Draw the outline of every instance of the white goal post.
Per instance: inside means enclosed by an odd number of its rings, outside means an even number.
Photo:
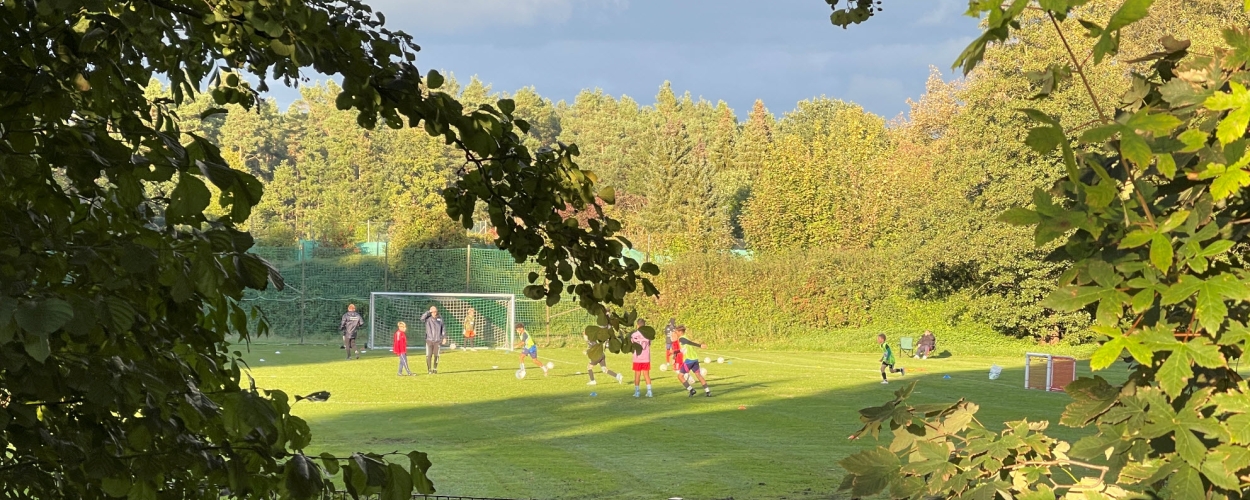
[[[437,307],[450,343],[466,348],[484,348],[512,350],[515,343],[516,307],[516,296],[511,294],[375,292],[371,292],[369,304],[369,349],[388,349],[392,346],[398,322],[406,322],[409,349],[424,349],[424,324],[420,318],[432,306]]]

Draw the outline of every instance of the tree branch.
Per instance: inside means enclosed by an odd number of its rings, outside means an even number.
[[[1052,13],[1047,12],[1047,15],[1055,28],[1067,52],[1076,72],[1080,77],[1102,122],[1106,123],[1110,121],[1104,112],[1086,76],[1081,63],[1077,61],[1075,54],[1062,31],[1057,21]]]

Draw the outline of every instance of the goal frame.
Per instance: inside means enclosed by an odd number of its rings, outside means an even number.
[[[369,340],[367,345],[369,349],[376,349],[375,342],[375,333],[376,317],[375,312],[376,298],[380,296],[393,297],[463,298],[507,300],[507,346],[502,350],[513,351],[516,343],[515,338],[516,316],[516,294],[490,293],[443,293],[421,292],[371,292],[369,300]]]
[[[1063,392],[1062,386],[1057,387],[1055,377],[1054,363],[1056,359],[1071,361],[1073,364],[1072,376],[1071,380],[1063,380],[1065,386],[1069,383],[1073,382],[1077,379],[1076,358],[1069,356],[1058,356],[1049,354],[1037,353],[1025,353],[1024,380],[1024,387],[1026,390],[1034,388],[1030,386],[1032,364],[1032,358],[1038,358],[1045,359],[1046,373],[1046,383],[1043,389],[1048,392]]]

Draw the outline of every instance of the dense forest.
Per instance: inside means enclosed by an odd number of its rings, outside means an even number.
[[[1064,42],[1038,17],[1020,31],[1018,41],[989,49],[984,63],[966,78],[947,82],[935,69],[924,92],[906,115],[887,120],[855,104],[825,97],[807,100],[776,116],[759,100],[746,112],[662,86],[650,104],[586,89],[571,102],[552,102],[532,88],[500,93],[473,77],[466,84],[451,78],[439,91],[452,93],[469,107],[507,97],[516,101],[516,114],[533,125],[527,140],[532,150],[559,142],[578,144],[580,164],[596,171],[600,183],[617,188],[616,204],[609,210],[639,249],[664,259],[660,301],[638,304],[646,313],[674,315],[715,337],[800,337],[831,329],[885,326],[992,332],[1047,341],[1082,342],[1088,314],[1055,313],[1038,305],[1055,284],[1060,267],[1034,246],[1034,233],[996,221],[1005,208],[1030,204],[1036,189],[1048,187],[1061,170],[1055,157],[1040,157],[1024,144],[1028,125],[1019,108],[1037,107],[1077,129],[1097,118],[1078,82],[1053,88],[1053,66],[1065,58]],[[471,237],[444,214],[440,190],[465,164],[452,148],[416,129],[364,129],[356,125],[354,112],[338,110],[334,82],[302,87],[301,98],[282,111],[272,101],[253,110],[212,116],[209,96],[182,110],[183,127],[218,143],[233,167],[248,170],[266,183],[266,194],[247,224],[262,246],[292,246],[299,239],[314,239],[325,245],[346,246],[385,231],[393,248],[436,248],[466,245]],[[1198,54],[1217,43],[1221,27],[1249,22],[1237,0],[1159,0],[1149,17],[1123,38],[1120,60],[1090,68],[1089,87],[1108,104],[1135,88],[1135,58],[1154,50],[1163,36],[1192,40]],[[1090,18],[1105,20],[1115,2],[1093,1],[1086,6]],[[1072,32],[1067,41],[1088,45],[1086,37]],[[148,91],[155,95],[168,91],[154,81]]]

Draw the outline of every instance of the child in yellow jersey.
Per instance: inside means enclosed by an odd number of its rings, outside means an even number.
[[[523,373],[525,369],[525,359],[527,356],[531,358],[535,364],[543,370],[545,376],[549,375],[546,367],[538,360],[536,344],[534,340],[528,333],[523,323],[517,323],[516,328],[516,334],[520,341],[517,347],[521,347],[520,362],[520,369]]]

